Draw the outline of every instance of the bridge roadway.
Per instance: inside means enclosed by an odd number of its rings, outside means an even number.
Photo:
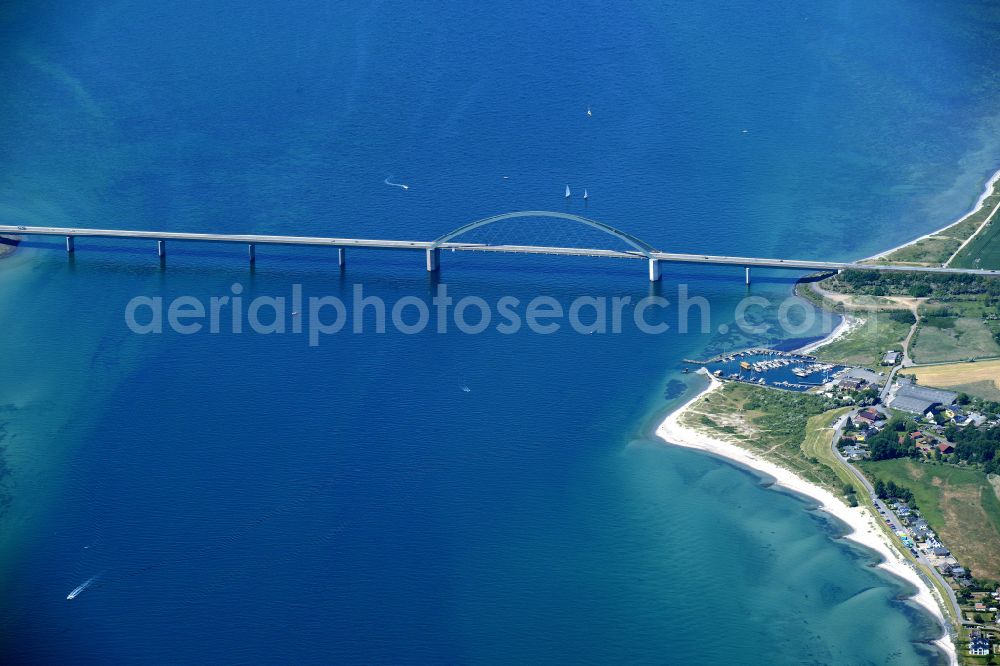
[[[675,253],[653,251],[593,249],[523,245],[491,245],[462,242],[417,241],[251,234],[223,234],[56,227],[31,227],[8,225],[0,225],[0,234],[27,236],[61,236],[66,238],[66,249],[70,252],[75,250],[75,238],[115,238],[155,240],[158,244],[158,255],[164,258],[166,241],[173,241],[243,244],[248,245],[250,260],[255,261],[255,245],[319,246],[339,248],[340,264],[344,265],[344,248],[361,248],[423,250],[427,255],[427,270],[438,270],[440,250],[588,256],[647,260],[649,264],[649,276],[652,281],[660,279],[660,262],[738,266],[747,269],[747,282],[750,267],[822,271],[837,271],[855,269],[943,274],[1000,275],[1000,270],[909,266],[804,260]]]

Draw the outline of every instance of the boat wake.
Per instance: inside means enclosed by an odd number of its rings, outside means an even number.
[[[408,185],[400,183],[391,182],[391,175],[384,180],[385,184],[401,188],[408,191]]]
[[[99,578],[101,574],[97,574],[86,581],[74,589],[67,595],[66,600],[73,600],[80,594],[84,591],[94,582]]]

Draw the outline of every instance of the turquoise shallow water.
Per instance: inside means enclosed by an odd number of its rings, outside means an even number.
[[[799,499],[766,489],[755,476],[711,458],[647,439],[657,415],[698,388],[677,372],[680,359],[735,340],[715,336],[745,292],[739,270],[671,267],[659,290],[672,301],[681,282],[713,304],[708,334],[608,335],[398,334],[337,335],[313,348],[299,335],[132,335],[122,314],[133,296],[224,295],[239,282],[248,296],[288,294],[297,283],[309,294],[348,296],[355,284],[382,298],[430,297],[435,287],[417,254],[352,252],[343,274],[324,251],[259,249],[257,269],[248,271],[243,249],[172,245],[165,268],[143,243],[80,241],[71,260],[55,242],[33,242],[0,265],[2,414],[6,462],[1,627],[4,653],[12,663],[645,662],[802,663],[804,644],[813,663],[936,663],[933,621],[899,599],[907,590],[869,567],[870,556],[836,539],[838,531]],[[429,238],[481,216],[517,209],[572,210],[618,226],[663,249],[830,258],[860,257],[928,231],[967,209],[995,167],[992,14],[972,3],[841,3],[806,11],[791,2],[750,9],[649,3],[614,11],[599,4],[425,9],[398,2],[336,7],[182,3],[158,8],[127,2],[100,9],[72,3],[55,10],[12,4],[2,15],[0,220],[8,223]],[[448,254],[440,278],[456,298],[646,296],[652,292],[639,263]],[[789,294],[792,276],[760,273],[750,294],[780,299]],[[589,204],[561,198],[566,183],[591,193]],[[93,577],[94,582],[70,603],[68,592]],[[385,186],[389,173],[410,190]]]

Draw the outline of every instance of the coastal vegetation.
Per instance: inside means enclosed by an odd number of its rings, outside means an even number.
[[[880,259],[878,263],[930,266],[942,265],[959,249],[964,239],[958,236],[958,227],[954,227],[954,231],[943,231],[897,250],[889,255]]]
[[[832,423],[851,408],[837,407],[836,401],[810,394],[775,390],[745,383],[729,382],[720,389],[696,402],[682,415],[682,424],[708,432],[721,439],[738,444],[770,459],[806,479],[842,496],[852,497],[856,491],[855,485],[834,460],[830,444],[833,436]]]
[[[842,294],[864,294],[876,296],[896,296],[945,298],[949,297],[987,295],[994,306],[1000,297],[1000,282],[996,278],[980,275],[958,274],[921,274],[909,272],[887,272],[851,269],[826,279],[822,283],[825,289]]]

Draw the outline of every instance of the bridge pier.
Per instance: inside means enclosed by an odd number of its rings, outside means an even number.
[[[338,264],[340,268],[344,268],[346,264],[346,253],[345,248],[341,247],[338,250]]]
[[[750,277],[750,269],[749,267],[745,267],[745,284],[749,286],[751,282]]]
[[[255,244],[251,243],[248,246],[248,257],[250,263],[255,263]]]
[[[158,257],[165,258],[166,254],[166,245],[165,247],[166,240],[157,240],[157,249]]]
[[[440,258],[440,252],[439,248],[430,248],[426,250],[426,264],[428,272],[435,272],[439,270]]]
[[[66,236],[66,249],[67,253],[73,253],[75,250],[75,241],[73,236]]]
[[[649,281],[654,282],[660,281],[661,277],[661,268],[660,261],[651,258],[648,260],[649,264]]]

